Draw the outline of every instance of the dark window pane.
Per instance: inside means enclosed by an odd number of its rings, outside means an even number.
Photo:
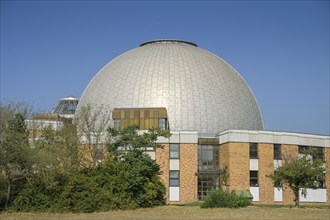
[[[250,171],[250,186],[254,187],[258,186],[258,171]]]
[[[250,159],[258,159],[258,144],[256,143],[250,143],[249,148],[250,146]]]
[[[277,160],[281,160],[281,145],[279,144],[274,144],[274,159]]]
[[[179,171],[170,171],[170,178],[179,178]]]
[[[170,179],[170,186],[179,186],[179,179]]]

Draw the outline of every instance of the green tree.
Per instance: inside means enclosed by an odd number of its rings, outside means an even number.
[[[302,189],[302,196],[307,197],[307,188],[315,189],[320,187],[320,181],[324,180],[324,173],[325,169],[323,161],[317,157],[315,149],[311,148],[307,148],[302,155],[296,158],[292,157],[292,156],[284,158],[285,163],[280,167],[276,169],[274,173],[266,176],[272,179],[274,183],[280,183],[285,186],[289,187],[293,192],[295,196],[295,206],[297,207],[299,206],[300,198],[299,190]]]
[[[64,122],[60,129],[55,130],[50,127],[46,127],[41,130],[40,135],[34,142],[35,151],[37,158],[35,166],[36,172],[40,175],[47,179],[48,177],[52,178],[53,174],[60,173],[69,173],[73,174],[79,170],[79,165],[78,150],[79,142],[75,125],[67,122]]]
[[[105,211],[112,209],[129,209],[141,207],[149,207],[162,204],[164,203],[165,188],[159,176],[160,172],[160,166],[145,153],[145,148],[150,147],[157,148],[162,146],[156,142],[159,137],[170,137],[170,132],[158,129],[154,129],[139,135],[136,126],[132,126],[120,131],[109,129],[109,155],[102,161],[93,166],[88,167],[68,174],[60,173],[62,162],[58,163],[57,154],[62,151],[50,150],[55,156],[42,166],[44,172],[39,172],[32,184],[24,189],[17,197],[14,202],[14,209],[21,211],[65,211],[82,212]],[[60,146],[64,146],[62,142],[65,138],[56,136],[53,131],[48,131],[42,141],[42,149],[55,149]],[[120,146],[131,150],[118,150],[119,145]]]
[[[10,203],[13,199],[13,195],[18,193],[26,181],[30,179],[32,173],[34,157],[33,150],[29,145],[29,135],[25,121],[29,111],[29,107],[24,104],[11,104],[5,105],[0,105],[0,119],[1,117],[0,125],[1,129],[0,138],[0,176],[2,184],[1,188],[1,195],[5,195],[5,199],[1,201],[0,208],[7,208]]]

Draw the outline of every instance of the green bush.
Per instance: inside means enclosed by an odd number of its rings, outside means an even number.
[[[203,203],[201,204],[201,208],[216,208],[221,207],[234,208],[245,207],[249,205],[250,205],[250,201],[248,198],[244,198],[237,195],[233,192],[225,191],[221,189],[217,190],[212,190],[205,199]]]
[[[147,155],[140,151],[132,150],[123,155],[120,159],[110,157],[95,167],[83,170],[79,173],[70,175],[56,174],[46,180],[37,175],[32,184],[25,188],[15,199],[12,208],[17,211],[58,211],[83,212],[106,211],[116,209],[132,209],[142,207],[149,207],[164,204],[164,200],[165,188],[158,175],[160,171],[159,165]]]

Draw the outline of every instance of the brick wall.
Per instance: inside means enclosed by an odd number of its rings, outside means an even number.
[[[160,165],[161,173],[160,177],[162,180],[166,188],[166,196],[165,194],[166,199],[168,199],[169,179],[169,144],[163,144],[164,148],[162,149],[160,148],[156,149],[156,162]]]
[[[272,180],[265,175],[267,175],[272,174],[274,170],[274,156],[273,144],[265,144],[259,143],[258,146],[259,170],[258,174],[259,182],[259,203],[265,204],[269,204],[274,203],[274,188]]]
[[[197,177],[198,155],[198,145],[196,144],[180,144],[180,203],[187,203],[197,201],[198,177]]]
[[[324,148],[324,152],[326,165],[326,179],[327,195],[327,204],[330,205],[330,148]]]
[[[223,170],[226,166],[228,169],[229,172],[229,143],[224,143],[226,144],[221,144],[219,148],[219,161],[220,169]],[[221,186],[224,187],[225,189],[229,189],[229,184],[226,186]]]
[[[249,143],[227,143],[220,145],[220,168],[223,169],[223,167],[227,165],[229,170],[229,183],[228,190],[241,189],[248,189],[248,191],[250,187],[249,174]]]

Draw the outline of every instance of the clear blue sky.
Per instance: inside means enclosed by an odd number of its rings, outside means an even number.
[[[155,39],[171,38],[191,41],[221,57],[229,63],[245,78],[255,95],[261,108],[265,129],[308,133],[325,134],[329,135],[329,24],[329,1],[156,1],[1,1],[1,103],[7,100],[16,101],[24,101],[32,105],[38,111],[50,111],[60,98],[70,95],[80,97],[84,89],[92,78],[104,65],[117,56],[130,49],[137,47],[140,43]]]

